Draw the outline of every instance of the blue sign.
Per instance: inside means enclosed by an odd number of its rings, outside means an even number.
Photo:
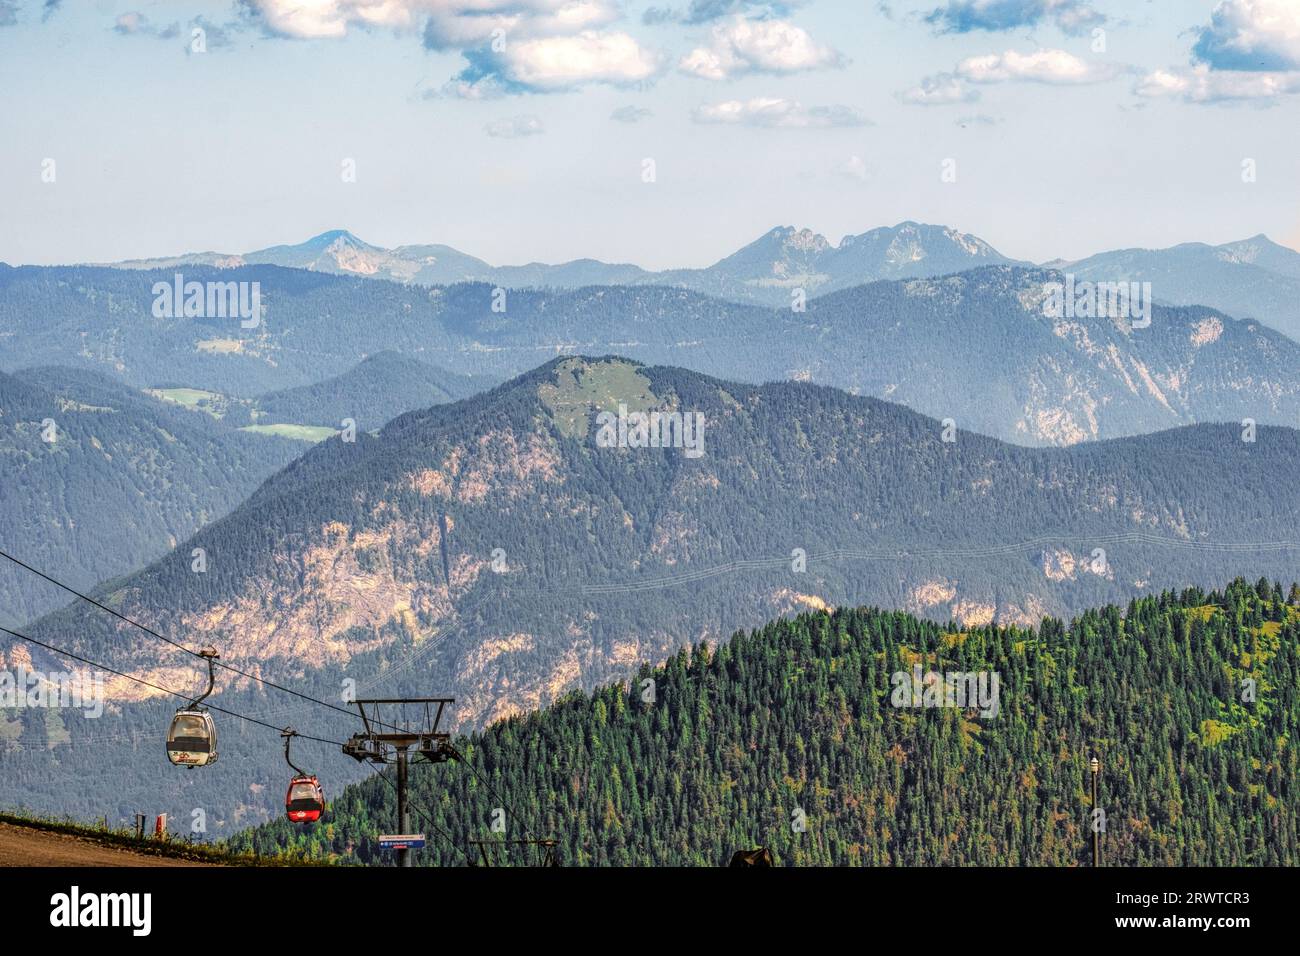
[[[425,834],[400,834],[398,835],[379,835],[379,842],[382,849],[394,850],[403,849],[416,849],[425,847]]]

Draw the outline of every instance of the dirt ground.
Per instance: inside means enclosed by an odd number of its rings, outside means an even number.
[[[135,852],[129,849],[97,842],[87,838],[32,828],[0,823],[0,867],[65,866],[94,867],[137,866],[154,867],[183,867],[209,865],[190,861]]]

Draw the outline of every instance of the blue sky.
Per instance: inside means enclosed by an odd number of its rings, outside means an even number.
[[[592,257],[655,268],[706,265],[779,224],[812,228],[832,239],[911,218],[979,234],[1005,254],[1030,259],[1075,258],[1108,248],[1240,239],[1259,233],[1300,248],[1300,0],[1179,0],[1116,3],[1082,0],[821,0],[773,5],[729,0],[245,0],[241,2],[0,0],[0,260],[15,263],[101,261],[202,250],[242,252],[342,227],[375,244],[445,243],[496,264]],[[940,176],[948,159],[955,160],[956,182]],[[206,51],[193,50],[194,29],[202,29]],[[646,159],[654,160],[654,182],[643,181]],[[1254,162],[1255,181],[1242,182],[1247,160]]]

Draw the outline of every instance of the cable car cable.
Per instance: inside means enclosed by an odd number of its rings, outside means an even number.
[[[104,604],[26,563],[0,548],[0,556],[27,570],[48,582],[158,639],[192,656],[205,660],[211,668],[213,663],[233,673],[272,688],[352,717],[356,716],[352,711],[241,670],[219,660],[214,661],[202,652],[193,650],[182,643],[168,637]],[[460,761],[478,778],[495,798],[520,821],[526,833],[535,836],[523,821],[522,815],[517,814],[482,775],[462,757]],[[270,724],[240,715],[235,716],[272,728]],[[112,673],[119,673],[101,665],[94,665]],[[375,721],[381,726],[389,726],[396,730],[395,725],[388,725],[381,721]],[[35,643],[41,643],[28,638],[21,638]],[[130,675],[118,674],[131,679]],[[60,653],[67,653],[50,647]],[[221,711],[214,705],[212,709]]]
[[[0,625],[0,631],[20,640],[33,644],[90,666],[182,699],[188,701],[192,700],[192,694],[178,692],[124,672],[109,667],[77,654],[22,634]],[[209,703],[208,708],[275,731],[280,734],[282,728],[250,716]],[[299,733],[302,738],[341,747],[341,742]]]
[[[102,603],[41,571],[0,549],[0,557],[3,557],[98,608],[164,642],[197,658],[203,658],[202,653],[191,649],[187,646],[164,635]],[[242,670],[224,662],[216,661],[217,666],[243,677],[310,702],[326,707],[352,717],[357,715],[351,710],[311,696]]]
[[[189,700],[191,695],[172,690],[139,677],[111,668],[78,654],[30,637],[1,625],[0,631],[24,642],[30,643],[82,663],[184,700]],[[472,858],[467,850],[460,846],[448,832],[435,824],[419,804],[411,804],[425,821],[430,829],[441,836],[472,863]],[[280,728],[266,722],[217,705],[207,705],[210,709],[275,731],[285,737],[286,728]],[[343,743],[295,731],[291,731],[291,736],[339,747],[343,747]],[[395,784],[379,769],[375,773],[395,789]]]

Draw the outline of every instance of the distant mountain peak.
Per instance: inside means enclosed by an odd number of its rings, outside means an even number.
[[[841,250],[862,243],[905,240],[952,243],[968,254],[1001,260],[995,249],[982,239],[951,227],[907,220],[892,226],[877,227],[861,234],[844,236],[837,248]]]
[[[783,247],[803,252],[813,252],[818,253],[826,251],[833,247],[826,237],[810,229],[791,226],[780,226],[770,231],[765,238],[777,239]]]
[[[1262,259],[1274,259],[1278,257],[1295,257],[1296,252],[1271,240],[1267,235],[1261,233],[1249,238],[1230,242],[1215,247],[1215,251],[1221,260],[1230,262],[1252,264],[1258,263]]]
[[[301,244],[305,247],[325,248],[339,242],[350,245],[368,248],[375,248],[361,240],[347,230],[341,229],[334,229],[314,236]]]
[[[820,253],[834,248],[832,244],[822,235],[810,229],[793,226],[784,225],[772,228],[759,238],[744,246],[727,259],[733,258],[754,250],[769,250],[773,248],[796,251],[802,253]]]

